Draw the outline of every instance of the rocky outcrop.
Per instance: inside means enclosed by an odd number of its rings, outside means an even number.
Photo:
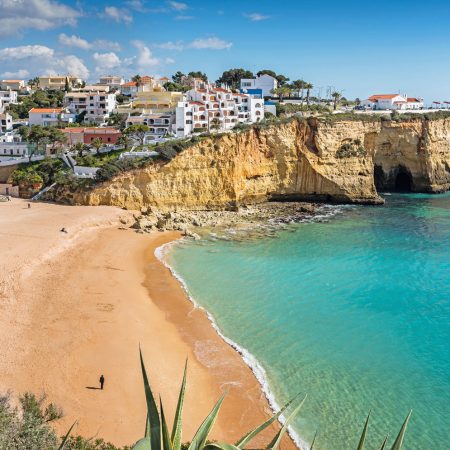
[[[76,204],[99,205],[115,205],[130,209],[140,209],[144,206],[153,206],[163,210],[190,208],[220,209],[268,200],[304,200],[372,204],[380,202],[375,183],[379,189],[409,188],[413,191],[435,192],[450,189],[450,119],[434,120],[413,120],[406,122],[354,120],[325,122],[317,119],[293,121],[238,133],[232,133],[204,139],[185,150],[167,164],[149,166],[145,168],[128,172],[91,189],[71,192],[55,190],[56,199]]]

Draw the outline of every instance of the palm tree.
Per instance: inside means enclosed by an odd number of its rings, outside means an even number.
[[[293,81],[292,85],[297,91],[301,91],[301,100],[303,104],[303,90],[305,89],[305,85],[307,84],[304,80],[300,79],[298,80]]]
[[[135,82],[138,87],[142,84],[141,83],[142,79],[140,75],[136,74],[138,75],[136,75],[132,77],[132,81]]]
[[[306,100],[308,106],[310,102],[310,92],[313,87],[314,87],[312,83],[306,83],[305,86],[306,91],[307,89]]]
[[[76,152],[78,157],[82,157],[84,152],[88,150],[88,146],[85,144],[81,142],[79,142],[71,146],[71,150],[72,152]]]
[[[279,101],[282,102],[283,98],[290,95],[292,93],[292,89],[288,86],[284,85],[286,86],[281,86],[273,90],[273,91],[271,92],[279,97]]]
[[[341,97],[341,93],[340,93],[336,91],[331,94],[331,95],[334,100],[334,110],[338,109],[337,108],[337,104],[339,100]]]
[[[99,154],[99,149],[103,146],[103,142],[100,138],[96,138],[91,142],[91,146],[92,146],[96,149],[96,153]]]
[[[122,134],[119,138],[117,142],[118,144],[123,146],[125,150],[129,150],[128,149],[131,143],[131,138],[126,134]]]

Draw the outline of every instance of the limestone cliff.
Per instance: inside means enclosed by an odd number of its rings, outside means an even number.
[[[293,121],[239,133],[232,133],[202,140],[185,150],[167,164],[153,165],[126,173],[86,191],[64,192],[64,200],[74,204],[111,205],[134,209],[150,205],[163,209],[188,208],[221,208],[238,204],[274,199],[308,200],[356,203],[380,203],[375,183],[381,190],[404,187],[416,191],[433,192],[450,189],[450,119],[430,121],[416,120],[405,122],[355,120],[326,122],[315,119]]]

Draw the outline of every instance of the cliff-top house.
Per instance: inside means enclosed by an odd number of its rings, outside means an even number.
[[[424,99],[409,97],[407,95],[395,94],[376,94],[371,96],[367,99],[361,102],[361,106],[374,110],[413,110],[422,109],[424,105],[423,100]]]

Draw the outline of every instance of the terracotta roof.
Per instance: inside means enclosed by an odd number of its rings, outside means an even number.
[[[421,102],[421,100],[417,98],[407,98],[407,102]]]
[[[112,127],[68,127],[60,130],[64,133],[87,132],[91,131],[102,130],[109,132],[115,132],[119,133],[120,131]]]
[[[218,92],[223,92],[228,93],[231,92],[227,90],[222,88],[214,88],[213,91]]]
[[[377,95],[373,95],[368,99],[371,101],[387,99],[392,99],[400,95],[401,94],[375,94]]]
[[[33,113],[58,113],[62,112],[62,108],[33,108],[28,112]]]
[[[8,82],[15,83],[22,82],[25,80],[1,80],[4,82]]]
[[[159,79],[164,80],[169,80],[169,78],[167,77],[162,77]]]
[[[195,101],[190,101],[192,102],[188,102],[193,105],[202,105],[203,107],[204,103]]]
[[[126,83],[125,83],[121,85],[123,87],[124,86],[126,87],[137,86],[137,83],[133,81],[131,81]]]

